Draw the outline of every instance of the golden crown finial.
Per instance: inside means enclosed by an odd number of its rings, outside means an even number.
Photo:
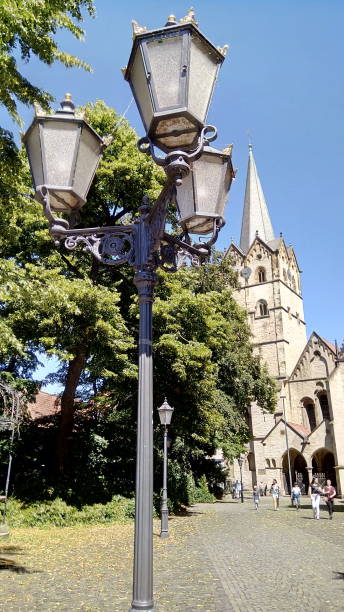
[[[195,11],[193,7],[192,7],[187,11],[187,15],[178,21],[181,23],[191,23],[197,27],[198,26],[198,22],[196,20],[195,15]]]
[[[132,20],[133,38],[134,38],[139,34],[143,34],[141,33],[147,32],[147,27],[143,27],[138,24],[137,21],[133,20]]]
[[[233,144],[229,144],[228,146],[223,149],[222,150],[223,153],[231,155],[232,154]]]
[[[229,46],[227,44],[222,47],[221,46],[217,46],[217,50],[224,56],[226,56],[227,52],[229,48]]]
[[[65,96],[65,100],[71,100],[72,98],[72,94],[70,93],[66,93]]]

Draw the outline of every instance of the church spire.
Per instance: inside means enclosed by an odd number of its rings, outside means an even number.
[[[257,234],[264,242],[272,241],[274,238],[274,233],[263,191],[261,185],[256,166],[252,150],[252,145],[249,143],[249,155],[245,194],[245,198],[241,232],[240,243],[240,247],[243,252],[247,253]]]

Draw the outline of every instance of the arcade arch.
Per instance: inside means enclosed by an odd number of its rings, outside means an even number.
[[[335,461],[334,456],[332,452],[325,448],[320,448],[313,453],[312,458],[312,470],[313,476],[317,476],[320,482],[324,483],[328,479],[330,479],[334,487],[336,487],[336,482]]]
[[[307,494],[309,486],[309,479],[307,465],[305,458],[300,452],[293,448],[289,449],[291,470],[292,483],[291,487],[297,481],[303,494]],[[286,450],[282,458],[282,465],[283,483],[285,491],[291,492],[291,489],[289,479],[289,475],[288,454]]]

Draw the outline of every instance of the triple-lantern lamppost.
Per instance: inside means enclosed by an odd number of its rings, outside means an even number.
[[[57,244],[63,241],[66,248],[72,250],[80,244],[100,262],[108,266],[131,265],[134,270],[134,283],[138,290],[140,314],[136,489],[133,595],[131,610],[154,610],[153,595],[152,544],[153,490],[153,423],[152,314],[153,294],[157,279],[156,271],[159,266],[174,273],[181,265],[200,265],[208,259],[210,251],[224,222],[224,207],[234,174],[231,158],[231,146],[221,152],[208,145],[217,137],[216,129],[205,122],[218,73],[225,56],[226,48],[215,47],[198,29],[193,10],[177,23],[175,16],[170,16],[165,26],[150,32],[134,23],[134,39],[128,65],[122,72],[130,85],[147,134],[138,141],[139,151],[150,156],[166,172],[166,182],[153,207],[145,197],[137,215],[130,224],[87,228],[77,227],[79,217],[78,212],[84,204],[106,142],[101,138],[75,109],[71,96],[67,94],[56,114],[48,114],[36,109],[36,116],[23,138],[27,151],[37,200],[42,203],[52,236]],[[180,235],[165,232],[166,217],[170,203],[175,203],[179,214]],[[190,235],[208,236],[206,241],[192,242]],[[166,155],[156,155],[155,146]]]

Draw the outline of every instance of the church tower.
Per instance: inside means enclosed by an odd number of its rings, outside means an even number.
[[[249,146],[249,155],[240,242],[240,246],[231,244],[225,256],[231,257],[238,272],[239,286],[234,295],[239,304],[246,310],[255,348],[260,355],[262,362],[266,363],[269,372],[276,380],[278,392],[278,402],[275,414],[266,413],[254,402],[250,408],[250,426],[252,437],[247,458],[249,468],[244,473],[248,484],[251,478],[254,484],[266,479],[264,439],[283,415],[283,409],[279,396],[283,383],[290,375],[306,343],[306,330],[301,292],[300,271],[293,248],[286,245],[282,236],[276,238],[256,166],[251,144]],[[289,418],[290,407],[287,401],[286,406],[286,417]]]
[[[236,299],[247,312],[249,322],[253,335],[253,342],[263,361],[267,364],[270,374],[276,377],[279,389],[284,379],[290,375],[306,342],[306,328],[304,320],[303,302],[301,292],[300,271],[293,248],[287,247],[282,237],[275,238],[271,220],[256,166],[251,144],[249,146],[249,155],[244,206],[241,231],[240,246],[231,243],[226,255],[232,257],[239,274],[239,287],[236,292]]]

